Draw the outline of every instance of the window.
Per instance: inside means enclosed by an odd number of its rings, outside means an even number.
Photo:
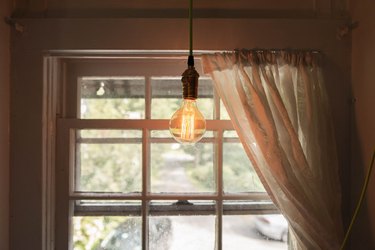
[[[203,139],[193,147],[177,144],[168,132],[169,118],[180,105],[181,91],[180,75],[185,68],[185,58],[167,56],[142,56],[117,58],[75,58],[67,60],[65,84],[62,88],[61,117],[57,129],[57,196],[56,200],[57,226],[56,242],[61,249],[88,249],[135,250],[139,249],[164,250],[210,249],[239,250],[257,246],[256,249],[286,249],[286,244],[281,241],[265,241],[255,228],[263,222],[267,224],[270,217],[257,217],[256,214],[275,214],[277,210],[270,200],[245,153],[223,105],[214,90],[211,79],[203,75],[198,59],[196,65],[200,74],[198,106],[207,120],[207,131]],[[273,238],[285,241],[286,232],[277,233]]]

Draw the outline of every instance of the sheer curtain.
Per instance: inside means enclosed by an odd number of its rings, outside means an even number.
[[[230,53],[223,53],[203,56],[202,60],[205,73],[209,73],[213,79],[215,88],[222,99],[244,147],[265,188],[273,201],[289,222],[291,234],[291,249],[338,249],[342,238],[341,210],[340,206],[341,194],[338,173],[338,164],[328,101],[322,77],[322,70],[319,64],[319,54],[308,52],[293,52],[251,51],[243,50]]]

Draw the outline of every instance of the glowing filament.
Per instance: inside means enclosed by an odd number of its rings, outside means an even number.
[[[185,99],[182,104],[180,108],[174,113],[170,121],[169,127],[171,132],[173,136],[178,142],[183,143],[190,143],[192,144],[200,140],[204,133],[206,129],[206,123],[204,118],[200,111],[197,109],[195,100]]]

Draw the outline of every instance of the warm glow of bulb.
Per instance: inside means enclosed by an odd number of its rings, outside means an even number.
[[[171,133],[176,140],[181,143],[188,144],[193,144],[201,139],[206,130],[206,122],[203,116],[196,106],[196,100],[184,99],[181,106],[173,115],[170,120],[169,124],[169,128]]]

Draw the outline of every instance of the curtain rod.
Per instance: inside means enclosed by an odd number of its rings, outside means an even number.
[[[158,55],[162,54],[167,55],[187,55],[189,52],[189,50],[133,50],[79,50],[66,50],[62,49],[64,50],[46,50],[45,53],[51,55],[51,56],[56,55],[89,55],[125,55]],[[234,51],[224,50],[194,50],[194,53],[199,54],[208,54],[228,52],[232,52]]]
[[[190,52],[187,50],[48,50],[44,51],[44,56],[63,57],[112,57],[116,58],[117,57],[140,57],[149,56],[153,57],[161,56],[174,57],[185,56]],[[194,50],[194,54],[198,57],[205,54],[226,53],[230,53],[237,52],[243,50],[247,51],[262,52],[278,53],[283,51],[288,52],[309,52],[319,54],[321,53],[321,51],[312,49],[261,49],[255,48],[257,49],[235,49],[231,51],[229,50]]]
[[[319,54],[323,53],[319,50],[313,49],[262,49],[256,48],[254,49],[236,49],[233,51],[238,51],[245,50],[243,51],[261,52],[277,53],[282,52],[309,52]]]

